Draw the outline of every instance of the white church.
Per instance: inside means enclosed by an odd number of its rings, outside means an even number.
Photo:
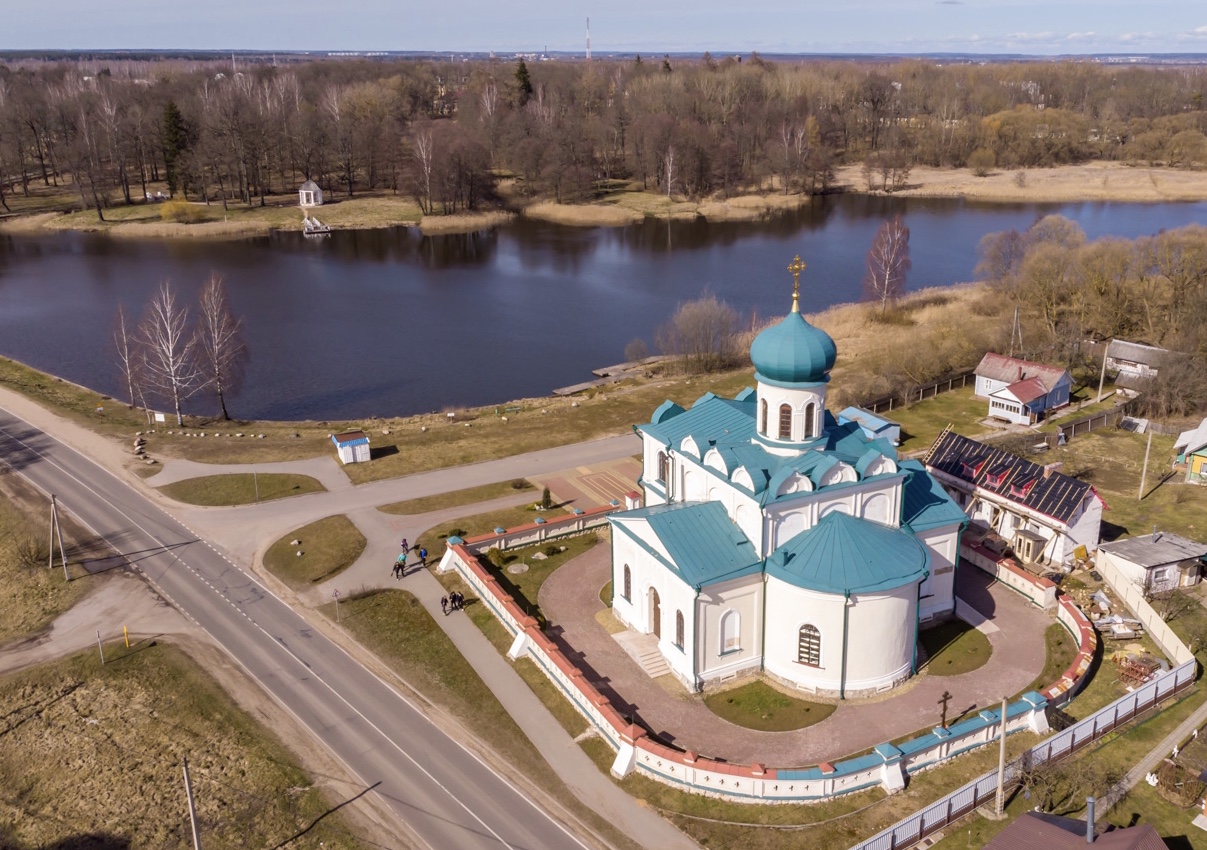
[[[918,461],[901,461],[887,440],[869,438],[855,422],[840,425],[826,407],[826,386],[837,354],[833,340],[799,313],[799,257],[789,268],[797,278],[790,314],[755,337],[750,353],[757,384],[730,400],[706,393],[687,410],[667,400],[636,431],[642,440],[644,507],[611,516],[613,611],[630,629],[654,635],[673,674],[693,692],[744,673],[760,672],[807,692],[844,698],[886,691],[917,672],[919,624],[954,612],[957,551],[966,516]]]

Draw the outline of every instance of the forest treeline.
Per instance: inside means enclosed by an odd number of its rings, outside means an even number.
[[[1207,76],[1197,67],[1141,68],[1082,63],[940,64],[921,60],[879,64],[813,60],[773,63],[755,56],[717,61],[707,55],[700,61],[470,62],[316,60],[282,65],[189,61],[37,62],[26,60],[0,64],[0,207],[17,195],[61,187],[101,214],[108,205],[140,202],[154,184],[197,201],[255,204],[311,178],[336,196],[385,191],[413,195],[427,213],[474,209],[492,196],[500,177],[515,177],[514,190],[566,202],[581,202],[620,181],[679,196],[725,195],[746,191],[818,192],[828,188],[836,165],[863,162],[869,182],[890,190],[902,184],[914,164],[1021,169],[1100,159],[1193,168],[1207,164]]]
[[[1160,418],[1192,414],[1207,408],[1207,226],[1190,226],[1132,240],[1105,237],[1089,242],[1078,224],[1055,214],[1039,220],[1024,232],[1012,230],[987,235],[981,242],[978,275],[992,287],[991,302],[1019,307],[1025,353],[1095,373],[1098,360],[1087,356],[1086,340],[1120,339],[1168,348],[1157,377],[1142,393],[1145,411]]]

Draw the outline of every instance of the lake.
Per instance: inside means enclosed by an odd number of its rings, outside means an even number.
[[[122,393],[111,334],[118,305],[137,318],[159,281],[169,278],[190,303],[211,272],[224,276],[232,305],[245,323],[251,358],[242,391],[227,401],[234,417],[331,420],[400,415],[549,394],[554,388],[587,380],[591,369],[622,361],[626,343],[640,337],[654,353],[653,332],[685,301],[711,291],[743,314],[782,315],[790,306],[791,278],[785,268],[797,253],[809,266],[802,276],[802,309],[810,312],[859,298],[866,254],[876,229],[891,215],[902,214],[911,232],[910,290],[972,280],[979,239],[989,232],[1026,227],[1039,216],[1056,212],[1077,221],[1091,239],[1110,234],[1129,238],[1204,221],[1205,203],[1144,205],[1116,203],[1009,205],[930,199],[890,199],[842,195],[816,199],[809,207],[762,222],[723,223],[650,221],[625,228],[573,228],[524,220],[495,231],[425,238],[414,229],[343,232],[315,241],[292,232],[233,242],[179,240],[139,241],[76,233],[0,237],[0,353],[109,394]],[[215,404],[197,396],[186,405],[189,412],[213,413]]]

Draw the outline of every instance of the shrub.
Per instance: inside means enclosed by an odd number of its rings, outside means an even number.
[[[166,221],[189,224],[204,220],[204,210],[183,200],[171,200],[164,203],[160,209],[161,220]]]
[[[542,492],[540,504],[541,508],[546,510],[550,508],[552,503],[551,500],[551,494],[549,488],[545,487]]]
[[[485,555],[490,564],[497,568],[502,568],[506,562],[506,558],[502,551],[496,546],[489,549]]]
[[[529,483],[526,479],[520,478],[511,480],[510,484],[511,488],[518,491],[521,491],[529,488]]]
[[[967,162],[974,175],[978,177],[986,177],[996,164],[996,156],[992,150],[985,148],[978,148],[969,155]]]

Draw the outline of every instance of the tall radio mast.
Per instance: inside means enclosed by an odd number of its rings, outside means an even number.
[[[586,60],[589,64],[591,60],[590,35],[590,28],[589,15],[586,19]]]

